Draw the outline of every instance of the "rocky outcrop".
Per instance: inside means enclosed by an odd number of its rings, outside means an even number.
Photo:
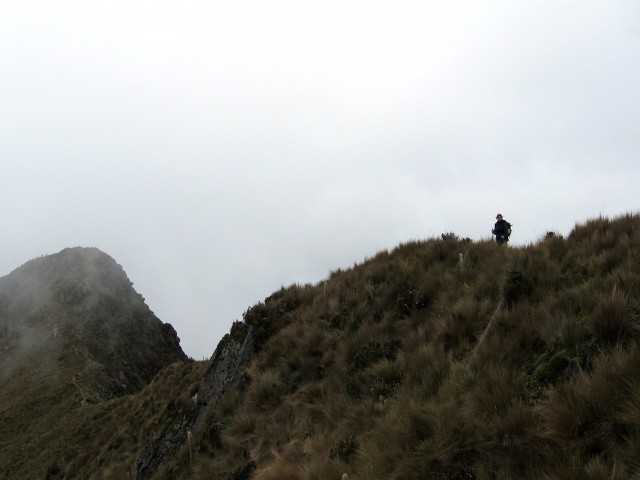
[[[252,328],[245,323],[235,322],[232,327],[230,334],[225,335],[218,345],[209,362],[207,370],[200,384],[194,404],[187,406],[179,406],[169,413],[171,417],[167,427],[157,433],[147,445],[137,461],[137,480],[148,478],[162,464],[171,460],[181,446],[187,442],[189,432],[197,432],[203,425],[207,412],[215,406],[222,395],[239,380],[244,370],[249,364],[255,354],[255,344]]]
[[[32,260],[0,279],[0,343],[4,354],[0,360],[0,372],[5,378],[35,356],[39,359],[37,365],[62,371],[71,372],[70,381],[77,387],[78,399],[85,402],[96,402],[139,391],[162,369],[171,363],[187,358],[179,344],[179,338],[171,325],[162,323],[146,305],[142,296],[135,291],[123,268],[108,255],[95,248],[68,248],[56,254]]]

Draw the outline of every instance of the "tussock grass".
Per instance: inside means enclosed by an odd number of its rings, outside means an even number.
[[[637,265],[640,218],[634,215],[615,220],[598,219],[579,226],[566,238],[550,233],[537,243],[521,248],[499,248],[492,243],[463,241],[453,235],[402,244],[390,252],[382,252],[351,269],[334,271],[326,282],[305,289],[306,302],[287,312],[268,301],[261,305],[263,318],[272,318],[271,336],[249,371],[254,383],[243,393],[231,393],[228,410],[235,404],[234,416],[253,415],[252,430],[243,432],[233,421],[227,426],[234,440],[208,454],[209,462],[226,461],[225,448],[257,461],[254,479],[286,478],[317,479],[340,478],[346,471],[353,479],[393,479],[424,478],[447,479],[637,478],[640,466],[635,454],[640,447],[640,350],[637,343],[640,308]]]
[[[253,407],[257,409],[268,409],[273,407],[279,403],[282,393],[284,393],[285,385],[280,379],[280,373],[276,370],[270,369],[254,375],[249,374],[251,377],[251,382],[247,389],[247,396],[248,400]]]
[[[170,402],[186,394],[202,376],[206,368],[205,362],[188,362],[171,364],[163,370],[138,394],[125,396],[96,404],[82,404],[60,383],[61,390],[48,392],[53,396],[42,395],[42,391],[34,390],[33,400],[37,400],[39,405],[23,410],[16,408],[14,412],[22,411],[30,426],[26,431],[31,439],[31,443],[22,443],[21,436],[12,436],[3,430],[0,450],[4,459],[9,458],[7,452],[14,451],[15,470],[9,469],[3,471],[4,479],[24,478],[24,470],[34,472],[33,478],[70,478],[107,479],[135,477],[135,463],[144,446],[157,428]],[[34,422],[29,416],[35,411],[46,412]],[[23,403],[28,389],[13,397]],[[29,454],[29,460],[19,460],[21,454]],[[8,422],[1,422],[0,430],[8,427]],[[34,453],[33,448],[39,449],[41,453]],[[21,442],[18,448],[13,441]]]
[[[591,334],[596,341],[607,344],[614,344],[618,342],[626,342],[637,336],[640,332],[638,325],[631,316],[629,312],[629,303],[627,295],[621,292],[614,286],[612,293],[606,296],[600,295],[597,301],[593,312],[588,320],[588,327]]]
[[[489,241],[474,242],[445,233],[439,238],[407,242],[390,251],[382,251],[349,269],[337,270],[317,285],[294,285],[282,289],[245,312],[244,321],[254,328],[260,350],[239,384],[227,391],[207,418],[205,428],[195,436],[192,468],[160,472],[157,478],[282,479],[339,480],[345,472],[354,480],[431,478],[440,480],[640,478],[640,289],[640,216],[633,214],[614,219],[599,218],[578,226],[565,238],[552,232],[527,247],[500,247]],[[134,406],[113,402],[94,413],[90,424],[101,432],[117,419],[130,418],[139,431],[111,429],[96,449],[104,463],[81,470],[80,461],[93,462],[79,450],[68,451],[69,461],[51,463],[51,475],[95,471],[126,475],[137,447],[179,392],[193,391],[193,380],[182,380],[177,366],[161,382],[135,396]],[[188,450],[182,449],[175,464],[188,465]]]

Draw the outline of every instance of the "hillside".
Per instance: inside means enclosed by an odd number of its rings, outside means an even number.
[[[176,478],[277,479],[339,479],[346,472],[350,479],[441,479],[640,478],[640,348],[640,215],[629,215],[612,220],[600,218],[579,226],[566,238],[550,233],[534,245],[518,248],[500,248],[490,242],[474,242],[444,233],[441,238],[407,243],[390,252],[382,252],[348,270],[333,272],[325,283],[284,288],[245,313],[244,322],[253,326],[262,348],[240,383],[219,402],[209,418],[209,427],[197,434],[191,462],[184,449],[171,470]],[[166,470],[157,478],[172,478]]]
[[[0,465],[7,478],[50,478],[132,478],[253,480],[286,479],[368,479],[640,479],[640,215],[630,214],[615,219],[599,218],[578,226],[565,238],[551,232],[534,244],[523,247],[500,247],[489,241],[471,241],[446,232],[439,238],[410,242],[374,255],[346,270],[337,270],[317,285],[294,285],[280,290],[248,310],[219,345],[208,364],[182,360],[167,366],[139,391],[118,397],[94,396],[94,404],[64,391],[75,386],[61,382],[46,391],[48,397],[66,397],[66,418],[37,420],[50,426],[46,449],[56,454],[27,461],[22,448],[38,436],[35,430],[10,444],[18,418],[38,409],[27,402],[7,404],[6,387],[26,393],[34,385],[31,377],[4,381],[0,409],[3,420]],[[21,459],[21,477],[13,466],[15,457]]]
[[[64,449],[83,448],[82,442],[73,438],[73,430],[84,412],[81,407],[138,392],[162,369],[174,362],[187,360],[173,328],[157,319],[133,288],[124,271],[112,258],[96,249],[72,248],[53,255],[32,260],[0,280],[0,466],[5,478],[35,478],[44,476],[44,465],[54,463]]]

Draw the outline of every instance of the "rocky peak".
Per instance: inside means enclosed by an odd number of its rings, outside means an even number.
[[[122,267],[106,254],[95,248],[78,248],[67,248],[56,254],[33,259],[0,279],[0,346],[5,354],[0,362],[0,380],[22,365],[21,361],[36,352],[50,365],[65,366],[75,372],[72,378],[82,400],[93,402],[138,390],[162,368],[172,362],[187,358],[179,346],[179,339],[171,325],[162,323],[145,304],[143,297],[136,292]]]

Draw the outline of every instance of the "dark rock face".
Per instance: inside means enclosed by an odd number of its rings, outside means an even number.
[[[43,363],[60,367],[62,363],[74,372],[72,381],[77,388],[82,401],[97,402],[113,397],[136,392],[152,379],[161,369],[173,362],[186,359],[172,325],[162,323],[153,313],[134,289],[122,268],[112,258],[95,248],[70,248],[53,255],[34,259],[0,279],[0,344],[5,354],[0,362],[0,380],[21,364],[21,359],[35,352],[40,352]]]
[[[137,480],[148,478],[161,464],[170,460],[187,440],[188,432],[195,432],[202,428],[208,411],[215,407],[222,394],[237,382],[255,354],[255,344],[251,327],[243,323],[234,323],[230,334],[225,335],[218,345],[210,360],[206,373],[201,382],[196,398],[196,403],[190,408],[183,408],[179,415],[174,415],[173,421],[150,441],[137,461]]]
[[[201,383],[197,396],[197,403],[201,406],[215,406],[223,393],[236,382],[255,354],[255,344],[251,327],[243,323],[235,322],[230,333],[221,340],[210,360],[207,371]]]

